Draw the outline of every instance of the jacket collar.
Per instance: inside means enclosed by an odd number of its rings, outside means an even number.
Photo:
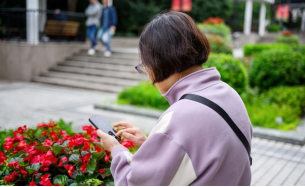
[[[168,100],[169,104],[171,105],[178,101],[183,95],[197,91],[204,89],[219,82],[220,80],[220,75],[216,68],[207,68],[209,69],[205,69],[197,71],[184,77],[175,83],[166,93],[161,95],[164,97]]]

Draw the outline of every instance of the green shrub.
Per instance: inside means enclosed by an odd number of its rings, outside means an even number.
[[[296,109],[293,108],[288,106],[269,105],[269,104],[258,103],[250,104],[245,102],[245,105],[247,109],[249,117],[253,126],[257,126],[282,130],[292,130],[296,128],[300,123],[300,119],[296,112]],[[277,123],[276,120],[279,117],[283,119],[283,123]]]
[[[277,24],[271,24],[266,27],[266,28],[268,32],[279,32],[281,30],[281,26]]]
[[[214,35],[207,35],[207,37],[210,43],[211,47],[213,53],[217,53],[232,54],[232,49],[230,45],[224,40],[225,39],[220,36]]]
[[[304,85],[305,79],[305,72],[304,74],[305,66],[305,59],[304,55],[303,55],[298,52],[294,52],[290,50],[268,50],[270,51],[265,51],[257,55],[254,59],[252,63],[250,75],[250,82],[251,86],[256,86],[263,90],[282,85],[292,86],[295,85]]]
[[[248,83],[247,73],[245,68],[242,62],[234,58],[230,55],[222,54],[211,54],[208,61],[204,64],[204,68],[211,67],[216,67],[219,72],[220,72],[222,81],[223,81],[230,85],[231,86],[240,94],[246,90]]]
[[[250,118],[253,125],[256,126],[285,130],[292,130],[296,128],[300,123],[300,117],[302,117],[304,113],[305,103],[305,87],[289,87],[280,86],[271,89],[259,95],[256,91],[251,90],[241,95],[243,100],[245,104]],[[283,122],[281,123],[277,123],[276,118],[282,118]]]
[[[276,42],[278,43],[282,43],[292,45],[299,45],[300,41],[299,43],[299,39],[298,36],[292,35],[288,36],[280,36],[276,38]]]
[[[139,106],[152,108],[164,110],[168,108],[169,104],[167,100],[162,96],[156,87],[154,87],[151,83],[145,82],[143,82],[138,85],[133,87],[128,88],[124,90],[118,95],[119,103],[122,103],[135,105]]]
[[[267,50],[274,49],[283,49],[288,50],[292,47],[286,44],[246,44],[244,47],[244,56],[256,55],[257,54]]]
[[[232,41],[231,30],[227,25],[223,24],[220,24],[216,25],[206,24],[198,23],[197,25],[202,32],[207,35],[217,35],[222,37],[228,42]]]
[[[290,87],[286,86],[279,86],[281,87],[276,87],[267,91],[267,92],[261,94],[260,97],[264,102],[269,104],[274,103],[281,106],[283,105],[287,105],[298,110],[296,114],[300,116],[301,118],[305,111],[305,87],[303,86],[294,86]]]

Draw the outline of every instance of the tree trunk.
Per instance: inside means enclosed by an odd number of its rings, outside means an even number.
[[[76,12],[76,10],[77,0],[68,0],[68,11],[72,12]]]

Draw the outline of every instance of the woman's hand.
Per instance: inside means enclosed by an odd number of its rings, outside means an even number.
[[[100,139],[101,143],[101,146],[106,150],[110,152],[112,152],[113,149],[117,147],[123,147],[114,137],[107,134],[100,130],[98,130],[97,132],[98,136],[102,139]]]
[[[133,142],[134,142],[135,145],[139,147],[142,145],[147,138],[145,134],[138,128],[129,123],[124,122],[120,122],[115,124],[114,125],[116,132],[117,130],[116,136],[120,136],[122,135],[127,139]],[[122,127],[122,130],[119,130],[118,132],[118,127]]]

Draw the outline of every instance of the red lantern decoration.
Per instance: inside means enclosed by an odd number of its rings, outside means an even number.
[[[172,0],[172,5],[171,9],[175,11],[181,11],[188,12],[192,10],[192,0]]]

